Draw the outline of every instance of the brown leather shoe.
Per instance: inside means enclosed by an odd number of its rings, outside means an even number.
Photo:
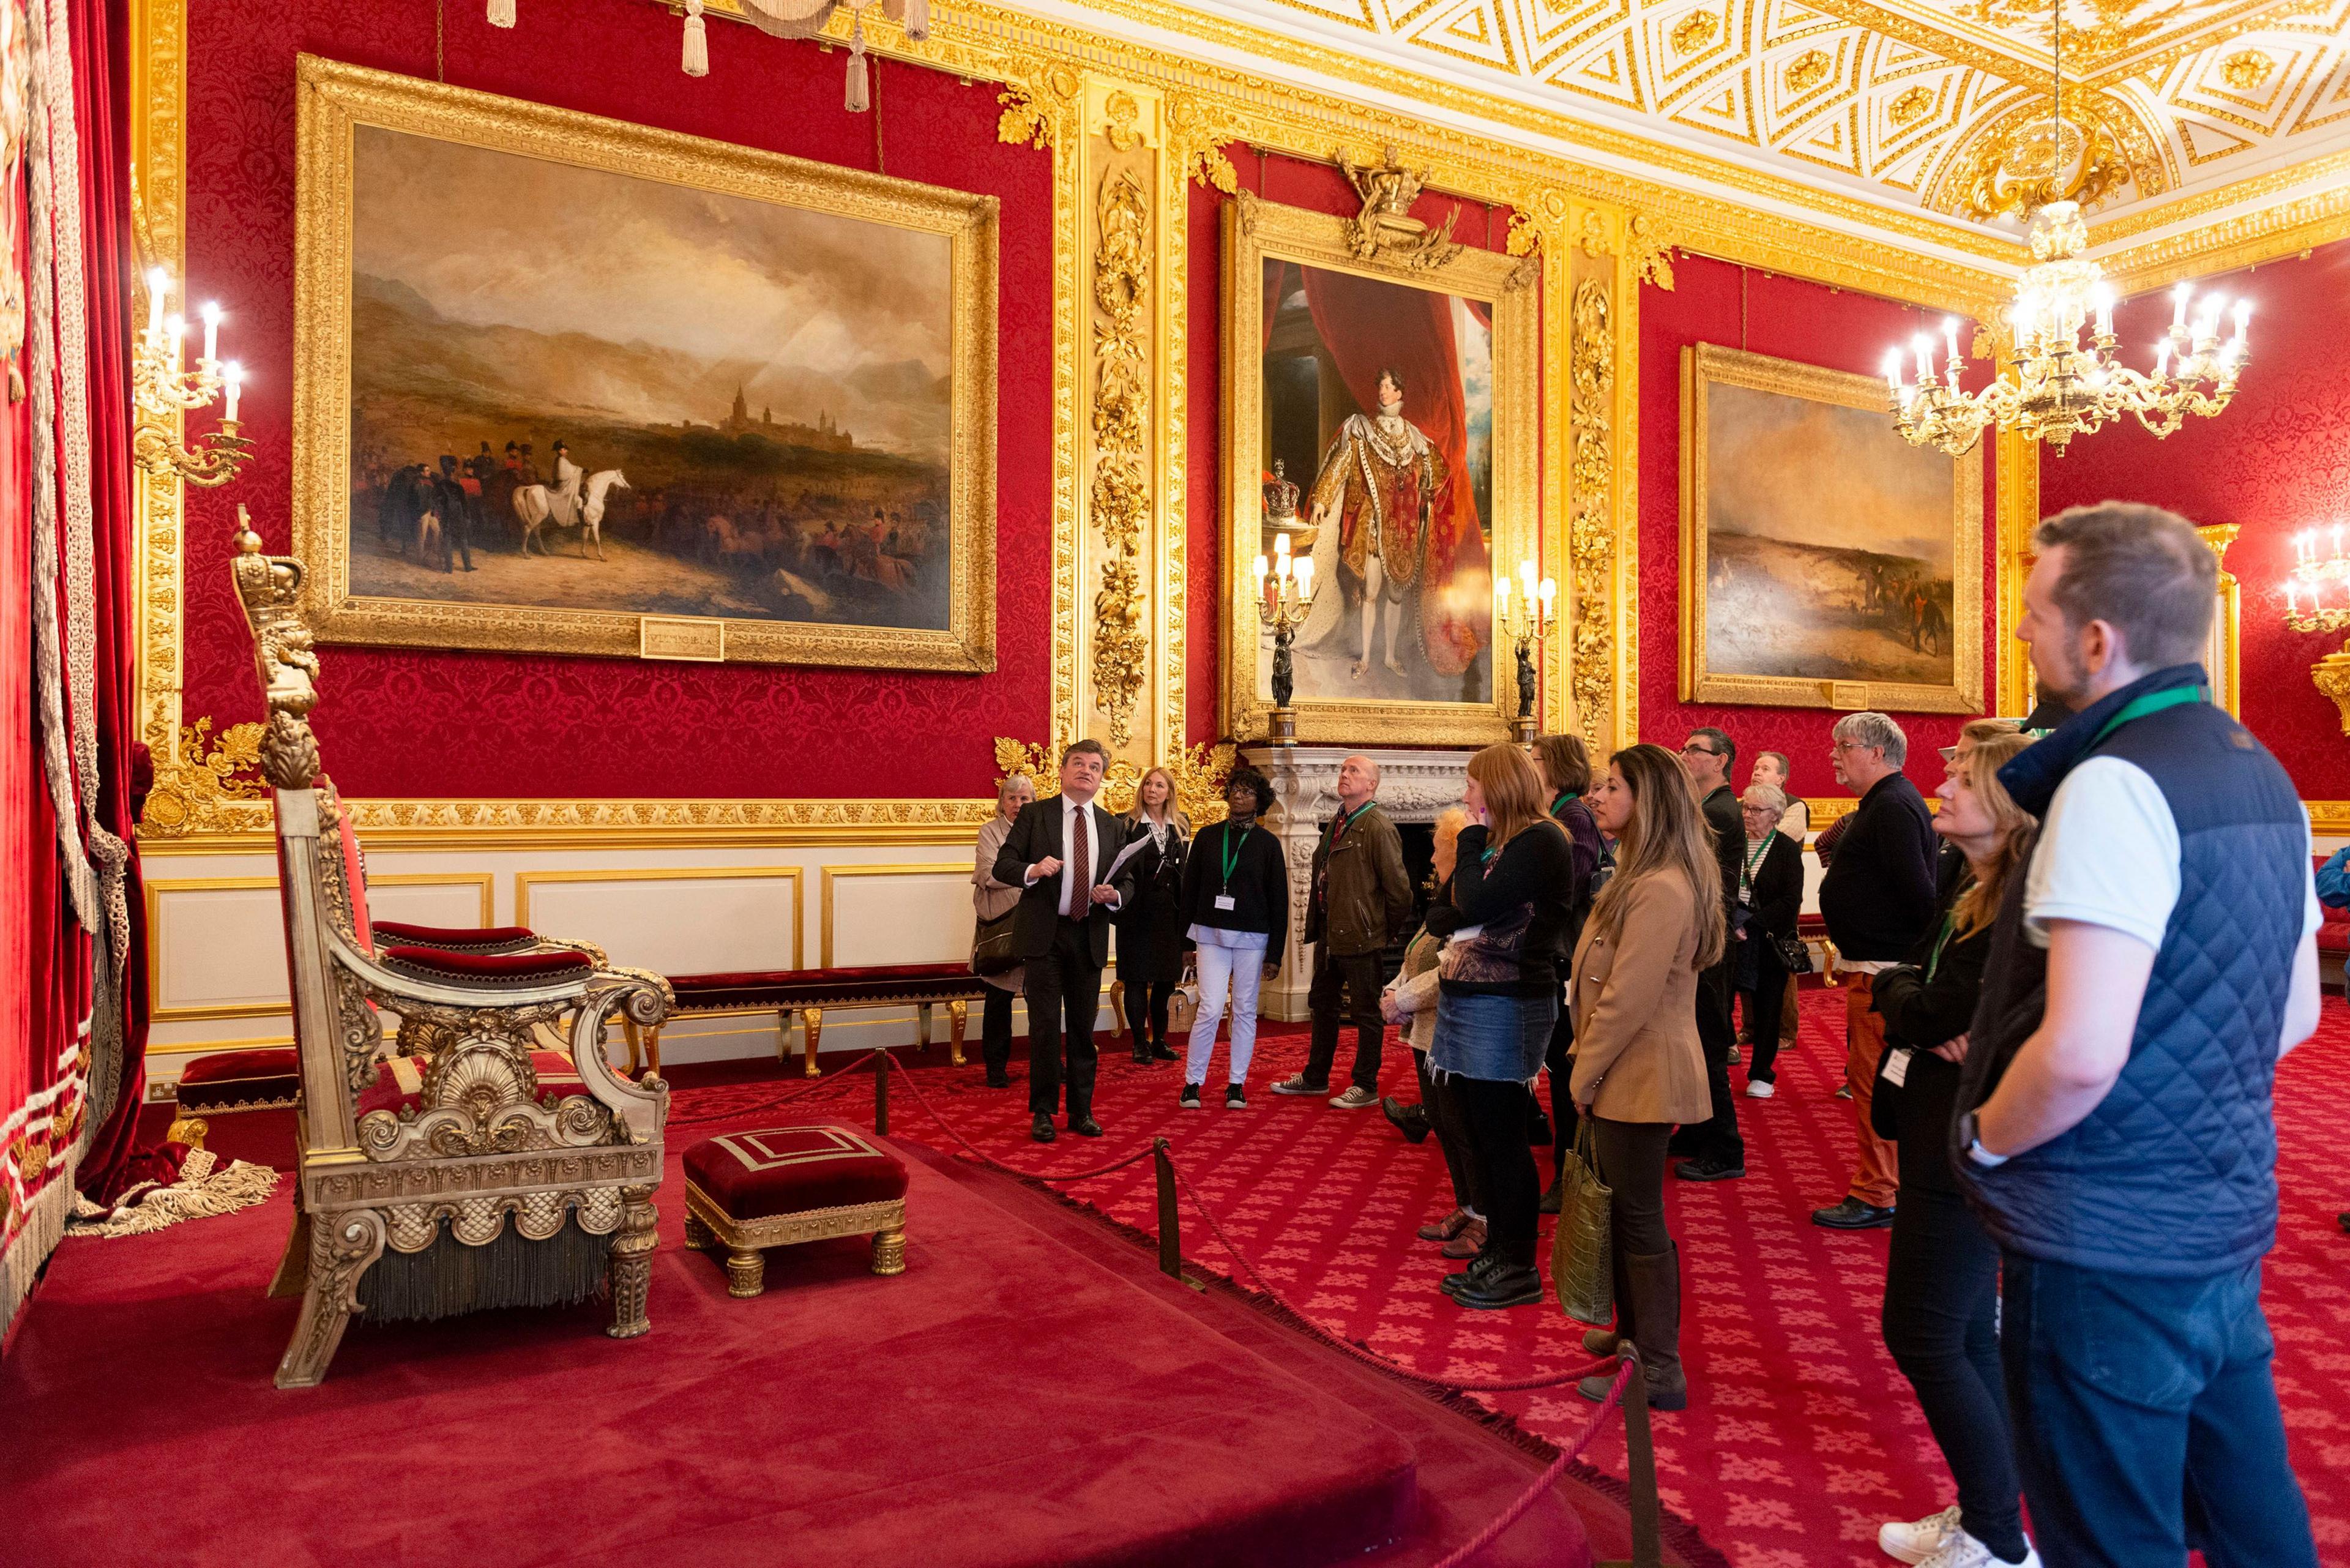
[[[1458,1234],[1445,1243],[1440,1250],[1442,1256],[1451,1259],[1464,1259],[1475,1257],[1485,1246],[1488,1227],[1483,1220],[1471,1220],[1465,1224]]]
[[[1443,1219],[1419,1226],[1416,1233],[1419,1239],[1430,1241],[1449,1241],[1458,1236],[1470,1220],[1470,1217],[1465,1210],[1457,1208]]]

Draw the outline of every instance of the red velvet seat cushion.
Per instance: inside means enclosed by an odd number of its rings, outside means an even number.
[[[296,1103],[299,1087],[298,1062],[295,1049],[291,1046],[221,1052],[196,1058],[185,1066],[178,1082],[177,1101],[183,1112],[221,1111],[287,1106]]]
[[[981,996],[983,983],[972,973],[967,963],[958,962],[768,971],[735,971],[670,977],[680,1011],[744,1006],[776,1006],[818,1001],[846,1003],[863,1001],[883,1002],[900,997],[916,1000],[941,995]]]
[[[583,979],[594,971],[591,960],[576,950],[489,953],[457,951],[431,947],[401,946],[385,949],[380,957],[386,966],[404,973],[449,983],[545,984]]]
[[[364,1116],[379,1109],[395,1113],[421,1105],[426,1058],[397,1057],[379,1064],[376,1081],[357,1101],[358,1115]],[[583,1091],[584,1083],[570,1057],[556,1051],[533,1051],[530,1057],[542,1097],[550,1091],[561,1098]]]
[[[689,1180],[737,1220],[889,1200],[905,1195],[909,1180],[904,1164],[856,1131],[841,1127],[813,1126],[732,1134],[705,1140],[687,1149],[682,1160]]]
[[[447,951],[493,952],[531,946],[536,941],[536,934],[527,929],[516,927],[465,929],[431,927],[394,921],[378,921],[371,928],[377,940],[384,944],[422,946]]]
[[[2350,909],[2339,909],[2322,905],[2323,921],[2315,938],[2315,945],[2321,957],[2331,961],[2334,967],[2339,967],[2344,959],[2350,956]],[[2328,857],[2320,855],[2312,857],[2315,865],[2322,867]]]

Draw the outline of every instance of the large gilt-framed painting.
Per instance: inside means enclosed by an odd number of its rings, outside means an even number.
[[[1976,713],[1982,710],[1982,459],[1978,452],[1954,458],[1908,443],[1893,428],[1881,379],[1702,343],[1682,350],[1680,697],[1690,701]]]
[[[1314,563],[1315,599],[1293,646],[1296,734],[1301,741],[1464,746],[1506,739],[1516,705],[1514,659],[1503,647],[1498,673],[1492,575],[1536,556],[1537,263],[1464,247],[1439,265],[1357,254],[1345,219],[1243,198],[1224,208],[1225,550],[1223,719],[1229,734],[1264,735],[1273,704],[1274,631],[1259,610],[1253,560],[1288,553]]]
[[[300,60],[296,422],[296,548],[306,563],[306,607],[323,641],[946,670],[993,669],[997,201],[307,57]]]

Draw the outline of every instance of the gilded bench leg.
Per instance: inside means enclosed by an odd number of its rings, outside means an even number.
[[[800,1017],[804,1034],[804,1076],[816,1077],[820,1075],[817,1061],[823,1014],[821,1007],[807,1007],[801,1010]]]
[[[965,1064],[964,1047],[967,1027],[968,1004],[965,1001],[957,1000],[948,1002],[950,1030],[951,1061],[952,1065],[959,1066]]]
[[[726,1263],[729,1279],[729,1295],[740,1299],[754,1298],[764,1293],[764,1253],[754,1249],[738,1248],[730,1251]]]
[[[661,1070],[660,1048],[660,1025],[653,1025],[645,1033],[645,1046],[650,1070],[654,1077],[660,1078]]]
[[[905,1232],[900,1226],[876,1232],[873,1241],[871,1271],[875,1275],[889,1276],[903,1273],[904,1269]]]
[[[779,1007],[777,1011],[778,1016],[778,1065],[787,1064],[791,1045],[793,1014],[791,1009]]]
[[[360,1209],[334,1215],[311,1226],[311,1247],[306,1290],[295,1333],[274,1376],[278,1388],[316,1386],[322,1380],[352,1313],[357,1310],[356,1291],[360,1276],[382,1254],[388,1232],[382,1213]]]
[[[629,1053],[628,1075],[633,1080],[639,1074],[642,1058],[643,1044],[639,1025],[633,1021],[624,1017],[620,1022]]]
[[[685,1216],[684,1228],[685,1243],[691,1250],[706,1250],[717,1245],[716,1233],[698,1214],[690,1212]]]
[[[175,1116],[167,1131],[166,1141],[183,1144],[192,1151],[202,1149],[208,1132],[208,1123],[201,1116],[192,1116],[181,1112]]]
[[[1109,999],[1112,1014],[1109,1033],[1113,1039],[1121,1037],[1125,1032],[1125,1014],[1124,1010],[1125,982],[1121,980],[1113,981],[1110,988]]]
[[[916,1049],[926,1053],[931,1043],[932,1004],[927,1002],[917,1004],[917,1019]]]
[[[648,1298],[651,1254],[657,1247],[657,1210],[650,1200],[653,1189],[650,1185],[623,1188],[623,1220],[609,1246],[608,1274],[612,1303],[612,1322],[607,1331],[610,1337],[625,1339],[649,1333]]]

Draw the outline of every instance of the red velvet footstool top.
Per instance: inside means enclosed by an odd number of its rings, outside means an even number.
[[[842,1127],[813,1126],[738,1133],[710,1138],[690,1147],[682,1158],[691,1182],[737,1220],[902,1199],[909,1186],[906,1167],[895,1156],[876,1147],[861,1133]]]

